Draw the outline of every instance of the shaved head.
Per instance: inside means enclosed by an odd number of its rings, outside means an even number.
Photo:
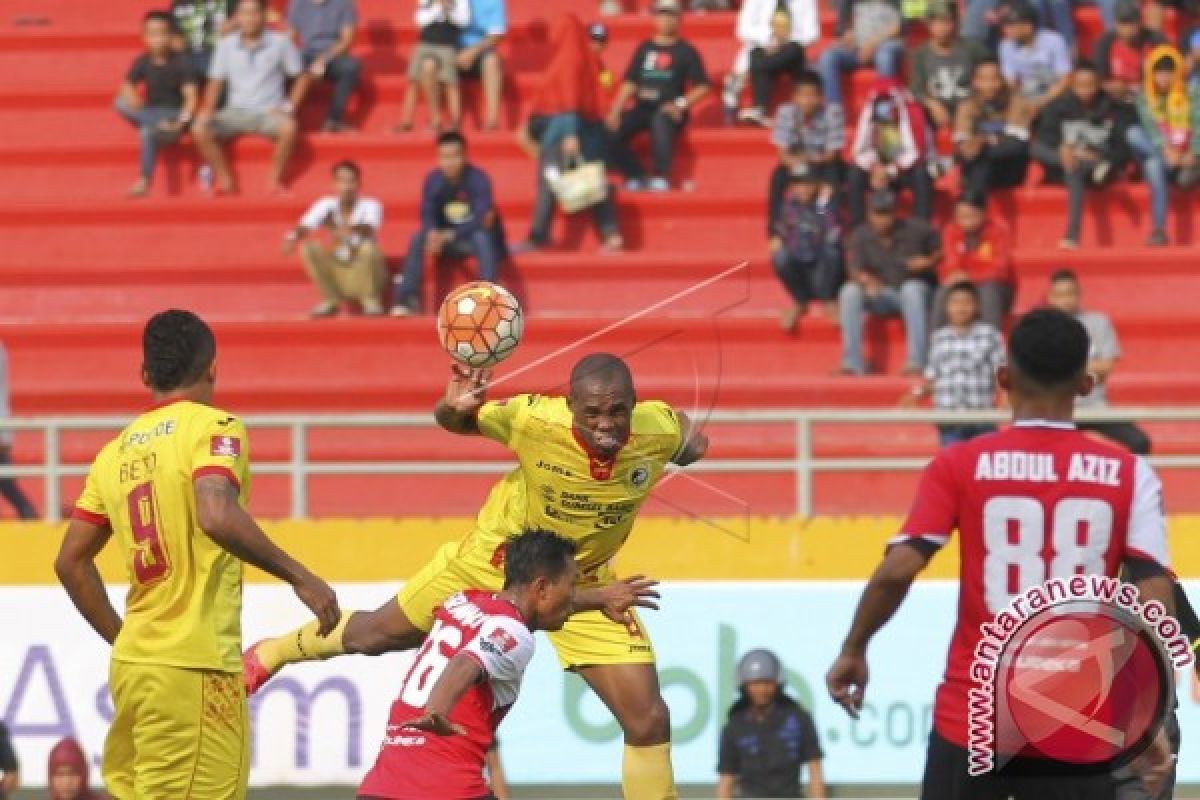
[[[576,394],[584,385],[591,386],[600,385],[620,390],[624,389],[633,392],[633,378],[629,367],[620,357],[607,353],[595,353],[586,356],[576,363],[570,375],[571,394]]]

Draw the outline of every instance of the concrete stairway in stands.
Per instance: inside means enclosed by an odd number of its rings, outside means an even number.
[[[296,261],[279,255],[279,237],[327,184],[329,165],[346,156],[363,164],[367,191],[385,201],[384,247],[395,268],[415,224],[420,179],[433,160],[429,134],[392,135],[411,41],[412,0],[360,0],[359,54],[368,65],[363,94],[351,111],[360,133],[336,136],[308,132],[294,163],[291,197],[265,197],[261,191],[269,149],[263,142],[241,141],[233,149],[242,196],[210,199],[195,184],[196,155],[187,142],[169,151],[152,198],[135,202],[122,197],[136,165],[136,137],[110,109],[112,93],[137,49],[139,16],[155,4],[141,0],[81,4],[66,0],[13,0],[0,13],[0,283],[0,338],[10,351],[14,411],[20,414],[130,411],[143,395],[137,376],[139,327],[147,314],[170,305],[191,307],[213,321],[220,337],[221,401],[237,411],[427,409],[440,391],[447,359],[437,349],[430,320],[303,319],[316,297]],[[780,333],[775,316],[786,300],[765,259],[763,208],[774,153],[763,130],[721,127],[716,100],[697,111],[678,158],[677,192],[618,196],[623,227],[631,249],[622,255],[600,255],[586,219],[556,222],[554,249],[519,258],[505,275],[527,304],[527,341],[505,369],[513,370],[745,260],[748,268],[685,301],[676,302],[589,345],[633,354],[641,392],[692,407],[889,406],[907,385],[896,374],[903,339],[898,323],[871,327],[871,353],[884,374],[857,380],[830,376],[838,361],[838,331],[814,313],[793,336]],[[1032,185],[996,197],[993,210],[1016,228],[1021,309],[1037,304],[1052,269],[1071,265],[1084,276],[1088,304],[1114,314],[1126,353],[1113,385],[1114,399],[1127,404],[1200,403],[1200,378],[1184,365],[1200,356],[1200,324],[1195,317],[1193,199],[1174,198],[1171,248],[1145,249],[1148,201],[1144,186],[1123,183],[1089,200],[1082,251],[1063,256],[1053,249],[1064,225],[1063,189]],[[534,195],[533,166],[517,150],[510,130],[484,134],[468,114],[472,159],[491,173],[512,242],[526,233]],[[512,30],[502,49],[509,67],[505,127],[516,125],[549,52],[544,2],[509,0]],[[717,86],[735,51],[733,13],[686,16],[684,32],[701,49]],[[817,443],[831,453],[919,454],[932,446],[928,430],[896,429],[867,443],[852,429],[839,429]],[[619,71],[651,24],[645,12],[632,4],[611,22],[610,65]],[[778,430],[731,431],[715,448],[721,457],[778,455]],[[516,378],[504,390],[547,389],[560,381],[574,352]],[[1169,424],[1153,431],[1167,450],[1193,449],[1194,431]],[[754,491],[772,512],[791,507],[791,483]],[[365,509],[333,489],[317,508],[332,514]],[[553,6],[591,19],[596,0],[558,0]],[[318,122],[327,92],[323,88],[301,117],[310,130]],[[1078,12],[1086,48],[1100,27],[1092,10]],[[430,278],[427,302],[467,273]],[[38,458],[37,442],[22,436],[17,445],[23,459]],[[268,436],[267,458],[286,458],[286,443]],[[864,72],[849,81],[856,100],[872,77]],[[437,456],[445,442],[417,437],[420,446]],[[943,180],[938,204],[945,212],[953,185]],[[72,449],[72,458],[87,459],[90,440]],[[269,493],[268,510],[284,509],[280,495]],[[435,505],[414,514],[457,509]]]

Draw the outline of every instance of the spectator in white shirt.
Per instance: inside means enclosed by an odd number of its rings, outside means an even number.
[[[301,259],[307,272],[322,295],[322,301],[311,310],[311,317],[318,318],[336,315],[345,301],[357,302],[365,316],[379,316],[383,310],[381,299],[386,277],[385,260],[377,244],[377,236],[383,220],[382,206],[377,199],[360,196],[361,170],[353,161],[340,161],[333,168],[335,194],[322,197],[309,208],[296,227],[284,236],[283,251],[288,256],[302,240]],[[319,230],[327,231],[330,240],[324,245],[308,237]]]
[[[743,121],[765,125],[767,104],[771,80],[775,75],[786,73],[795,78],[805,69],[806,49],[817,42],[820,36],[818,8],[814,0],[744,0],[738,16],[736,34],[741,45],[730,72],[726,77],[722,99],[727,121],[736,115]],[[753,105],[738,114],[739,97],[749,77],[752,81]]]

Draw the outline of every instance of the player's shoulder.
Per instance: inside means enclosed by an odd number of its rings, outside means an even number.
[[[654,400],[644,400],[636,403],[633,411],[631,425],[633,434],[643,435],[662,434],[674,435],[678,433],[680,424],[678,415],[670,405],[662,401]]]

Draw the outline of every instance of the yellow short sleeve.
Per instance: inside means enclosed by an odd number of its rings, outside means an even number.
[[[481,434],[486,437],[512,448],[519,437],[524,422],[528,415],[528,411],[537,401],[537,395],[523,394],[503,400],[486,402],[480,409],[477,416],[477,425]]]
[[[682,426],[678,415],[669,404],[661,401],[643,401],[638,404],[635,411],[634,430],[639,434],[664,436],[670,444],[670,451],[665,453],[665,457],[673,457],[682,445]]]
[[[98,486],[97,473],[102,453],[93,464],[89,471],[82,491],[76,503],[71,517],[99,526],[107,526],[109,522],[108,512]]]
[[[191,471],[193,479],[211,474],[218,474],[228,478],[239,490],[246,485],[249,473],[249,444],[246,430],[241,420],[231,416],[217,416],[199,428],[192,452]]]

